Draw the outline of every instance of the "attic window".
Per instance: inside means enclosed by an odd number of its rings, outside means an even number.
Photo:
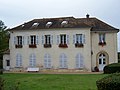
[[[68,24],[68,21],[62,21],[61,25],[65,25]]]
[[[33,23],[32,27],[33,26],[38,26],[40,24],[38,23]]]
[[[26,25],[22,24],[21,27],[24,27]]]
[[[49,28],[52,24],[52,22],[47,22],[46,27],[48,27]]]

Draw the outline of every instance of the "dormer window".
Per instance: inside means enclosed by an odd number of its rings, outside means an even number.
[[[31,26],[36,27],[40,24],[38,23],[32,23],[34,24]]]
[[[49,28],[52,24],[52,22],[47,22],[46,27],[48,27]]]
[[[62,27],[66,26],[68,23],[68,21],[62,21],[61,24]]]
[[[21,27],[24,27],[26,25],[22,24]]]

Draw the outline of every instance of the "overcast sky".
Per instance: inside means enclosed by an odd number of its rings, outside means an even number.
[[[62,17],[73,16],[77,18],[78,17],[86,17],[84,16],[88,13],[90,16],[91,17],[95,17],[115,27],[116,28],[120,29],[120,0],[0,0],[0,20],[2,20],[8,28],[12,28],[13,27],[21,24],[25,22],[29,21],[33,19],[39,18],[56,17]],[[118,34],[118,42],[119,52],[120,50],[120,31]]]

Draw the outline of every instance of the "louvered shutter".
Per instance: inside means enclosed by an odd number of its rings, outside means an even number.
[[[56,38],[57,39],[56,43],[57,41],[57,46],[60,42],[60,36],[58,34]]]
[[[69,44],[69,36],[68,34],[66,40],[67,44]]]
[[[18,44],[17,43],[17,37],[15,35],[14,40],[14,45]]]
[[[85,44],[85,34],[83,34],[82,37],[82,43]]]
[[[50,35],[50,41],[51,39],[50,43],[53,44],[53,35]]]
[[[25,45],[25,38],[26,37],[22,36],[22,45]]]
[[[36,45],[40,44],[39,43],[39,36],[36,36]]]
[[[30,36],[27,36],[27,43],[29,46],[30,42]]]
[[[42,35],[42,46],[44,43],[44,35]]]
[[[76,42],[76,35],[73,35],[73,44],[77,43]]]

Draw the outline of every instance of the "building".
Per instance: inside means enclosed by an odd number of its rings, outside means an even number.
[[[86,14],[86,18],[63,17],[61,18],[51,18],[35,19],[18,26],[11,29],[9,29],[10,35],[9,45],[10,53],[6,53],[3,58],[3,66],[5,70],[16,71],[25,71],[29,68],[39,68],[41,72],[42,71],[56,71],[60,72],[65,71],[73,72],[80,71],[86,71],[90,72],[93,71],[96,66],[98,67],[100,71],[102,71],[105,65],[118,62],[117,55],[117,33],[119,30],[96,18],[92,18],[87,15]]]

